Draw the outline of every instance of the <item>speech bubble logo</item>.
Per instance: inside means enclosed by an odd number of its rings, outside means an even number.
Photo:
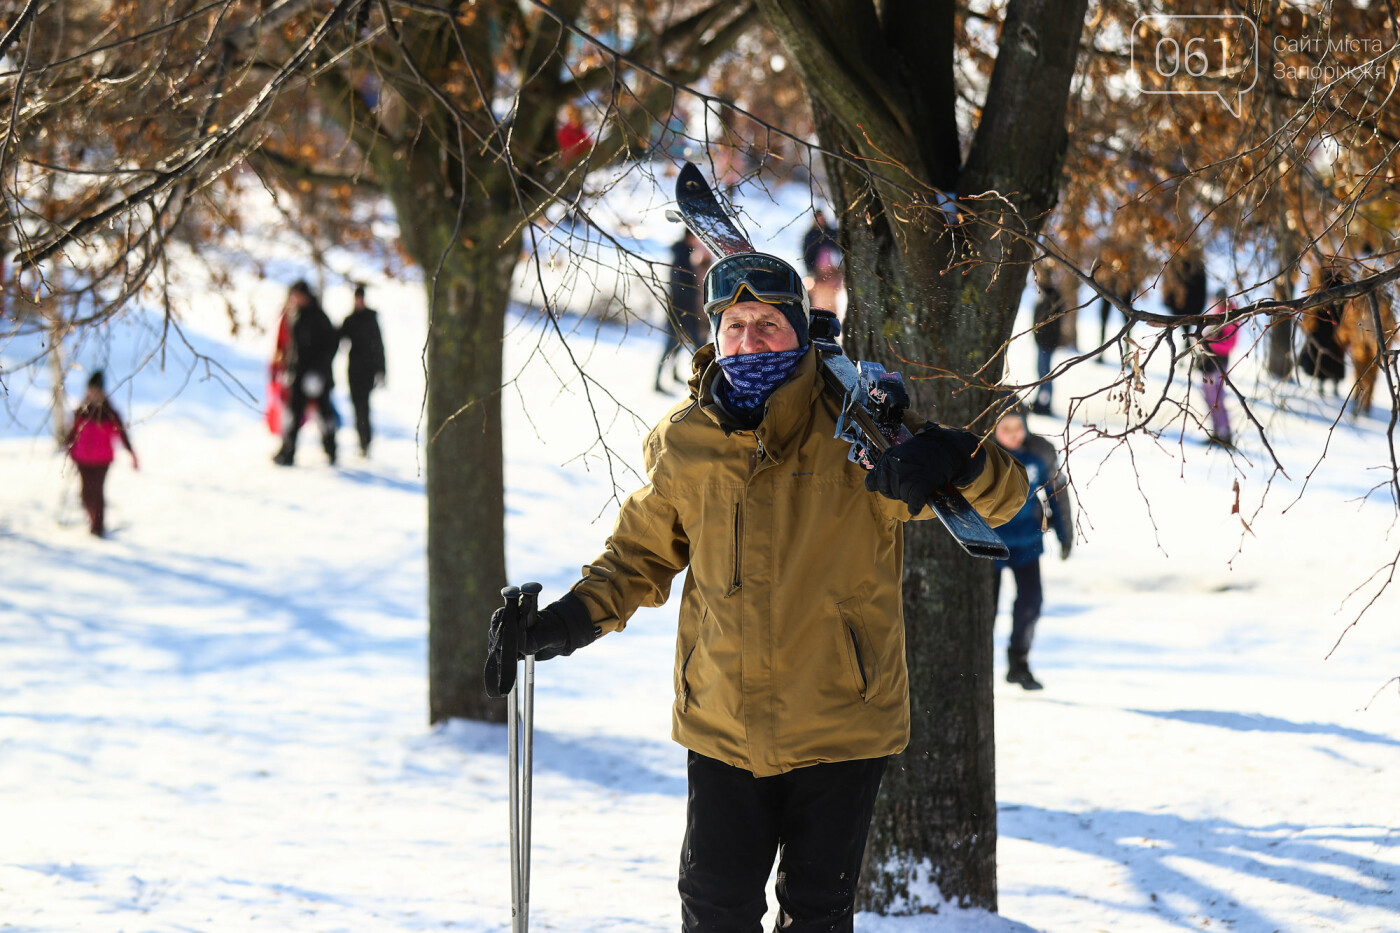
[[[1130,49],[1130,68],[1137,81],[1139,94],[1214,95],[1237,118],[1242,114],[1244,96],[1257,85],[1259,48],[1257,23],[1249,17],[1237,14],[1148,14],[1138,18],[1133,25]]]

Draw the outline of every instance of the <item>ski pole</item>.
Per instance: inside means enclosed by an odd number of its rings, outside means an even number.
[[[511,877],[512,933],[519,933],[522,929],[519,916],[521,881],[519,852],[520,832],[519,788],[518,710],[518,683],[511,676],[511,686],[507,695],[509,844]],[[507,586],[501,591],[507,607],[506,624],[514,628],[518,625],[520,589],[514,586]],[[516,662],[514,657],[504,658],[500,659],[503,667],[508,662],[513,668]]]
[[[532,654],[526,654],[524,661],[523,730],[523,780],[521,796],[521,814],[522,836],[520,853],[521,879],[520,933],[528,933],[532,837],[533,714],[535,659]],[[538,596],[543,587],[537,581],[522,584],[521,612],[522,644],[524,631],[535,622]]]
[[[527,933],[529,893],[533,738],[534,657],[525,655],[523,690],[520,681],[514,681],[507,697],[510,843],[513,933]],[[518,625],[522,631],[533,621],[538,594],[542,588],[539,583],[527,583],[520,587],[509,586],[501,590],[509,611],[509,623]]]

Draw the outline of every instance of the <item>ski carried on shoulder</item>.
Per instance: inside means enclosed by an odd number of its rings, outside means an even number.
[[[819,356],[824,381],[842,399],[835,437],[851,444],[849,459],[870,470],[882,452],[912,435],[901,421],[909,400],[899,373],[887,373],[879,363],[850,360],[837,341],[840,331],[839,322],[831,311],[812,309],[809,337]],[[720,204],[707,180],[694,164],[686,162],[675,183],[678,214],[672,217],[684,223],[713,255],[720,257],[755,251],[746,234]],[[981,516],[951,484],[935,494],[929,504],[939,519],[967,553],[980,558],[1003,559],[1010,555],[1006,545]]]

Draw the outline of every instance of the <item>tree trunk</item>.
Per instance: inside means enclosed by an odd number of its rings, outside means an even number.
[[[892,761],[878,801],[861,880],[860,906],[881,913],[915,913],[934,908],[945,898],[960,905],[995,909],[997,903],[994,703],[992,689],[994,611],[992,563],[966,555],[939,522],[907,524],[903,586],[907,661],[910,670],[911,740],[908,749]],[[905,230],[899,248],[879,209],[864,212],[873,222],[847,225],[842,231],[850,261],[852,301],[848,316],[847,352],[903,371],[917,410],[927,417],[956,426],[972,424],[992,399],[990,390],[928,377],[936,371],[969,375],[988,363],[983,379],[995,384],[1002,374],[1001,346],[1009,335],[1024,275],[1006,271],[994,282],[991,265],[939,275],[955,257],[975,248],[1003,262],[1025,258],[1024,246],[997,255],[998,244],[937,223],[925,236]],[[845,165],[827,166],[841,199],[859,179]]]
[[[478,186],[465,202],[436,169],[437,152],[430,146],[417,146],[402,159],[381,159],[375,164],[400,219],[404,247],[424,271],[429,301],[426,419],[423,428],[426,457],[428,536],[429,720],[434,723],[451,718],[505,721],[505,704],[486,696],[482,679],[490,615],[501,603],[500,589],[505,585],[504,480],[501,398],[504,322],[521,242],[514,201],[505,172],[481,172]]]
[[[912,711],[916,723],[909,746],[887,770],[873,823],[862,878],[862,903],[880,913],[903,913],[938,907],[926,885],[935,884],[940,894],[958,904],[994,908],[997,902],[994,713],[992,686],[992,563],[966,556],[940,524],[927,522],[907,529],[903,588]]]
[[[1267,345],[1267,369],[1270,375],[1279,380],[1289,380],[1293,374],[1295,362],[1294,346],[1295,332],[1294,319],[1290,317],[1281,317],[1272,321],[1269,327],[1269,337]],[[1292,274],[1281,271],[1275,291],[1275,297],[1281,300],[1292,299]]]
[[[1086,2],[1053,5],[1014,0],[1006,8],[997,60],[966,162],[960,165],[954,109],[954,5],[932,0],[872,4],[863,0],[760,0],[760,6],[804,78],[823,149],[855,156],[855,163],[828,159],[851,299],[847,317],[847,351],[904,372],[916,409],[944,423],[970,425],[990,400],[988,385],[999,381],[1031,249],[983,222],[949,223],[938,206],[941,191],[967,196],[996,190],[1004,199],[982,201],[979,210],[1006,210],[997,220],[1032,235],[1055,202],[1066,139],[1065,114]],[[992,566],[964,555],[941,526],[930,521],[906,528],[904,610],[911,684],[911,745],[892,762],[877,808],[859,895],[861,907],[883,913],[914,913],[937,908],[942,900],[995,910],[995,795],[992,673]],[[875,178],[856,167],[865,158]],[[937,883],[937,893],[918,882]]]
[[[68,402],[65,383],[66,365],[63,343],[67,328],[59,301],[50,299],[46,303],[54,310],[49,325],[49,346],[48,359],[51,382],[51,429],[56,447],[61,449],[68,430]]]
[[[427,417],[425,427],[428,517],[429,709],[431,723],[455,717],[497,721],[504,720],[504,705],[485,696],[482,679],[486,647],[486,623],[499,600],[506,578],[504,555],[504,485],[501,401],[503,331],[515,251],[480,248],[469,251],[439,277],[428,340]]]
[[[1292,378],[1295,364],[1294,343],[1295,332],[1294,319],[1290,317],[1278,317],[1269,324],[1266,363],[1269,374],[1280,381]],[[1293,292],[1299,254],[1295,235],[1286,227],[1285,208],[1281,207],[1275,247],[1275,261],[1279,270],[1275,282],[1274,297],[1280,300],[1290,300],[1294,297]]]

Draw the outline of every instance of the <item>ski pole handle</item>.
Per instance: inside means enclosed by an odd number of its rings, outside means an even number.
[[[507,589],[516,590],[519,595],[518,602],[521,633],[532,626],[536,620],[538,608],[538,597],[542,590],[542,585],[537,582],[527,582],[518,587],[508,587]]]
[[[493,614],[488,641],[488,653],[483,676],[487,694],[493,698],[502,698],[507,696],[515,685],[520,647],[520,612],[521,588],[514,586],[507,586],[501,590],[506,605]]]

